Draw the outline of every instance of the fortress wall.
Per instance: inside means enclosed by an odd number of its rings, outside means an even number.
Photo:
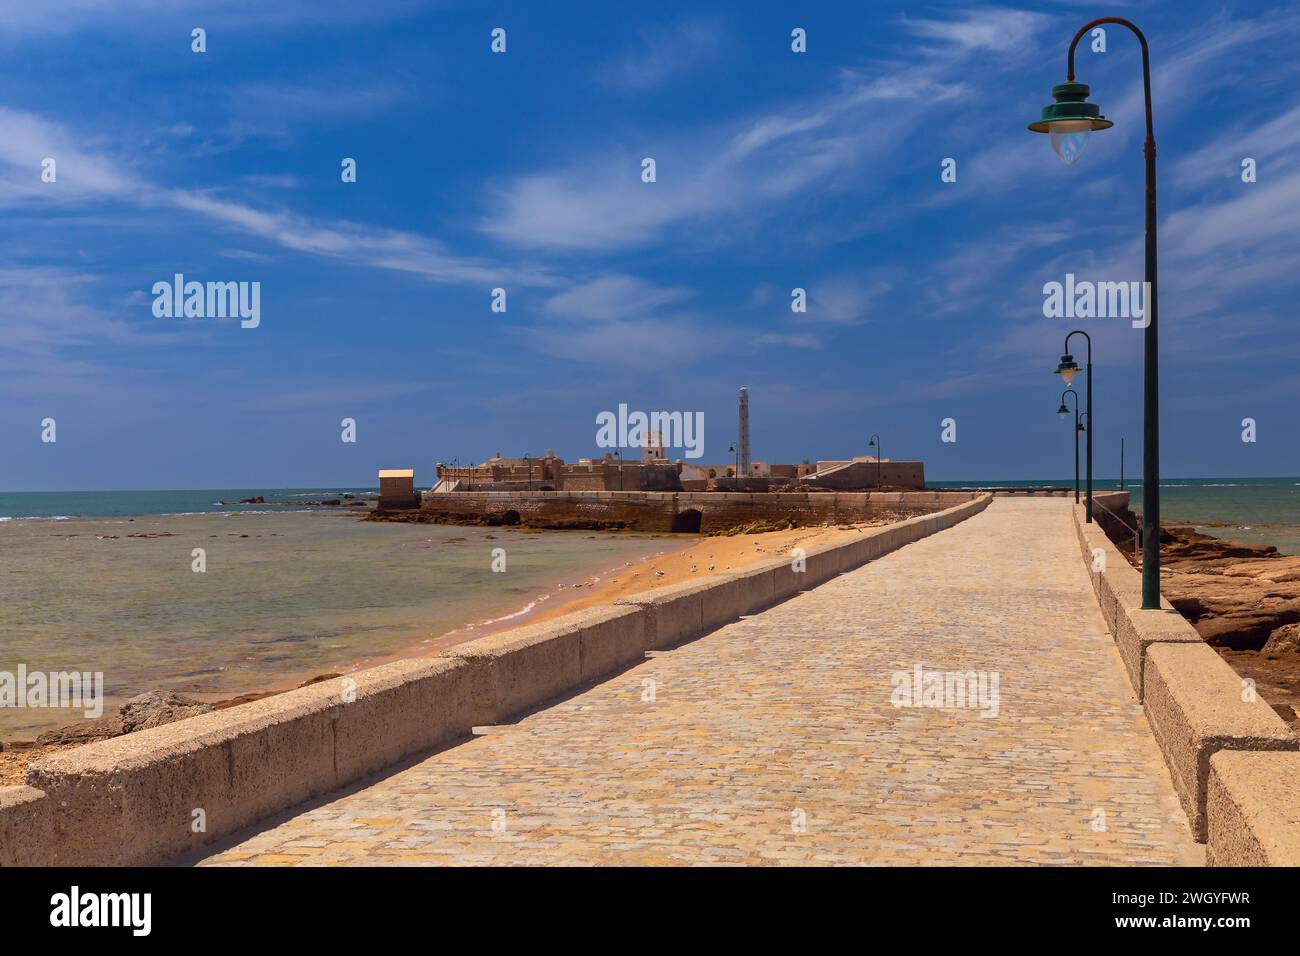
[[[963,491],[820,493],[624,492],[489,492],[423,493],[421,511],[450,518],[503,518],[513,510],[524,524],[544,527],[572,525],[619,527],[652,532],[670,532],[676,515],[691,509],[701,511],[701,534],[762,521],[778,521],[788,518],[803,524],[849,522],[869,516],[901,511],[934,511],[972,500],[978,493]]]

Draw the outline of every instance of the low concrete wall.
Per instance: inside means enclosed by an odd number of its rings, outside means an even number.
[[[29,768],[27,784],[44,792],[52,807],[50,833],[40,862],[51,865],[153,864],[202,846],[216,837],[237,831],[284,808],[328,792],[408,756],[466,736],[472,723],[476,674],[465,662],[443,659],[397,661],[251,703],[54,754]],[[11,863],[20,853],[0,842],[0,864]]]
[[[33,866],[48,865],[51,861],[48,850],[53,838],[52,801],[43,791],[25,786],[0,787],[0,866]]]
[[[1156,644],[1149,647],[1146,660],[1144,709],[1156,740],[1162,751],[1197,841],[1207,840],[1206,815],[1207,790],[1211,757],[1223,750],[1263,751],[1274,750],[1300,750],[1299,740],[1266,702],[1247,690],[1242,680],[1208,644]]]
[[[0,788],[0,865],[151,865],[181,856],[313,797],[322,795],[413,755],[464,740],[475,726],[504,722],[644,658],[646,651],[670,646],[765,607],[982,511],[992,499],[987,494],[943,511],[868,531],[850,543],[808,551],[805,571],[798,573],[782,558],[706,580],[657,589],[619,601],[467,642],[436,658],[398,661],[261,700],[51,755],[29,768],[27,786]]]
[[[1218,866],[1300,866],[1300,754],[1223,751],[1211,757],[1207,804],[1208,830],[1207,863]]]
[[[1160,610],[1142,610],[1141,574],[1116,547],[1098,524],[1083,521],[1084,508],[1080,505],[1075,507],[1075,527],[1081,550],[1101,611],[1114,638],[1139,702],[1144,696],[1144,663],[1149,646],[1158,643],[1203,643],[1195,630],[1162,596]],[[1095,495],[1097,505],[1107,504],[1117,510],[1128,505],[1127,491]]]
[[[1141,610],[1141,577],[1096,524],[1085,523],[1083,506],[1074,507],[1075,531],[1100,607],[1168,767],[1196,840],[1207,842],[1211,767],[1216,755],[1228,751],[1300,751],[1300,741],[1265,701],[1257,697],[1232,669],[1162,597],[1160,609]],[[1293,793],[1300,792],[1300,778],[1295,779]]]

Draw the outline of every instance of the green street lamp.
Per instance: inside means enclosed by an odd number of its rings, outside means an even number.
[[[1053,88],[1055,103],[1043,108],[1041,119],[1029,125],[1031,131],[1051,133],[1054,148],[1065,161],[1072,162],[1077,158],[1090,132],[1112,126],[1095,105],[1086,103],[1090,88],[1075,81],[1075,50],[1081,38],[1098,25],[1115,24],[1128,28],[1136,37],[1141,47],[1145,114],[1145,279],[1149,293],[1147,308],[1148,323],[1144,332],[1144,415],[1142,608],[1158,609],[1160,605],[1158,311],[1157,288],[1156,149],[1153,132],[1149,49],[1146,38],[1137,26],[1130,21],[1119,17],[1102,17],[1087,23],[1075,34],[1068,48],[1066,83]],[[1089,419],[1089,446],[1092,429]]]
[[[1068,353],[1063,355],[1061,360],[1055,372],[1060,375],[1068,387],[1072,387],[1074,383],[1074,378],[1080,370],[1079,366],[1072,356]]]
[[[530,493],[532,490],[531,465],[531,457],[525,454],[524,458],[528,471],[528,489]]]
[[[870,437],[868,448],[876,447],[877,469],[877,491],[882,490],[881,481],[881,444],[878,434],[873,433]]]
[[[1078,395],[1073,388],[1068,388],[1062,393],[1061,402],[1057,413],[1061,418],[1069,415],[1071,410],[1065,403],[1066,395],[1074,395],[1074,433],[1073,437],[1074,451],[1074,503],[1079,504],[1079,447],[1078,436],[1081,431],[1078,404]]]
[[[625,490],[624,485],[623,462],[621,454],[621,449],[615,449],[613,453],[617,460],[617,465],[619,476],[619,490],[621,491]]]
[[[735,454],[735,465],[733,472],[737,480],[737,490],[739,490],[739,479],[738,456],[737,442],[733,442],[729,447],[728,452]]]
[[[1042,109],[1042,119],[1027,126],[1031,131],[1049,133],[1052,148],[1061,159],[1068,164],[1073,164],[1079,157],[1086,146],[1091,132],[1112,127],[1113,123],[1101,116],[1097,105],[1086,102],[1090,90],[1089,85],[1070,81],[1053,87],[1052,94],[1056,102]]]
[[[1069,353],[1069,341],[1074,334],[1082,335],[1087,343],[1086,370],[1087,381],[1086,414],[1089,425],[1087,430],[1086,479],[1086,502],[1085,506],[1086,522],[1091,523],[1093,519],[1093,468],[1091,416],[1092,412],[1092,374],[1091,339],[1087,332],[1080,330],[1072,330],[1065,338],[1064,352],[1055,372],[1062,377],[1068,388],[1072,386],[1080,367]]]

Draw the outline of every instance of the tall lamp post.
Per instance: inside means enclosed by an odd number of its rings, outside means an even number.
[[[1086,411],[1087,423],[1086,459],[1086,522],[1091,523],[1093,519],[1093,458],[1092,383],[1091,337],[1083,330],[1073,330],[1065,338],[1064,352],[1056,370],[1069,388],[1073,386],[1075,376],[1080,368],[1069,352],[1069,340],[1075,334],[1083,335],[1087,343],[1086,369],[1087,381]]]
[[[1090,86],[1075,81],[1075,50],[1080,39],[1096,26],[1113,23],[1131,30],[1141,47],[1146,131],[1143,152],[1145,159],[1145,278],[1148,295],[1146,306],[1148,323],[1144,332],[1144,412],[1142,608],[1159,609],[1160,597],[1158,329],[1156,195],[1156,149],[1153,132],[1149,51],[1146,37],[1132,21],[1117,17],[1102,17],[1081,26],[1070,43],[1067,56],[1067,81],[1054,87],[1052,93],[1056,102],[1043,108],[1041,120],[1029,125],[1031,131],[1049,133],[1054,151],[1068,163],[1073,163],[1083,148],[1091,131],[1107,129],[1114,124],[1102,116],[1098,106],[1087,102]],[[1092,429],[1089,419],[1089,444]]]
[[[879,435],[873,433],[870,437],[868,448],[876,447],[877,467],[877,491],[882,490],[881,479],[881,454],[882,452]]]
[[[528,489],[530,493],[532,490],[531,465],[531,457],[525,454],[524,458],[528,471]]]
[[[621,454],[621,449],[616,449],[613,453],[617,460],[617,465],[619,476],[620,491],[625,490],[624,485],[623,462]]]
[[[1080,424],[1077,392],[1071,387],[1062,392],[1061,403],[1058,409],[1058,416],[1064,417],[1070,414],[1070,408],[1066,406],[1065,395],[1074,395],[1073,411],[1074,419],[1073,439],[1074,453],[1074,503],[1079,504],[1079,444],[1078,437],[1081,430]]]
[[[737,490],[739,490],[739,477],[738,454],[738,442],[733,442],[728,449],[729,453],[735,453],[735,466],[733,470],[733,473],[737,481]]]

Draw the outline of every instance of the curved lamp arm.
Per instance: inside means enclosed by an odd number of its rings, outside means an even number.
[[[1146,139],[1146,150],[1151,157],[1155,155],[1153,130],[1149,50],[1147,41],[1141,30],[1129,20],[1118,17],[1103,17],[1094,20],[1081,27],[1074,37],[1069,47],[1067,66],[1067,80],[1071,82],[1075,81],[1075,49],[1081,38],[1095,27],[1105,24],[1115,24],[1123,26],[1130,30],[1138,39],[1142,54],[1145,107]]]

